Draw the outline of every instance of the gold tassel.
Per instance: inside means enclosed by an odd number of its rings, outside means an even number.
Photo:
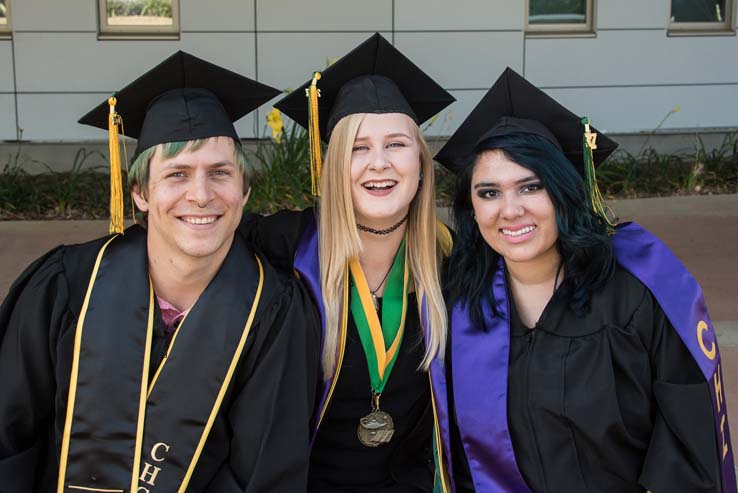
[[[123,197],[122,176],[118,130],[119,125],[122,125],[122,118],[116,113],[115,108],[117,101],[114,95],[107,100],[110,106],[109,121],[109,141],[110,163],[110,222],[109,231],[111,234],[116,233],[123,233],[124,227],[124,212]]]
[[[597,183],[595,167],[592,150],[597,149],[596,140],[598,134],[591,132],[588,117],[582,117],[581,122],[585,128],[583,136],[583,154],[585,177],[585,184],[588,197],[592,210],[604,223],[607,227],[608,233],[613,234],[615,225],[610,218],[612,214],[612,210],[605,204]]]
[[[322,168],[321,144],[319,124],[318,105],[318,98],[321,96],[320,91],[317,87],[317,82],[321,77],[321,72],[314,72],[312,81],[310,87],[306,89],[306,96],[308,97],[309,113],[309,127],[308,131],[309,135],[310,151],[311,182],[312,192],[313,196],[318,197],[320,193],[319,187]]]

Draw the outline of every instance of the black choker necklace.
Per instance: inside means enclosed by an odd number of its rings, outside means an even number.
[[[359,230],[377,235],[386,235],[391,233],[398,229],[402,224],[406,222],[409,216],[409,211],[401,220],[389,228],[377,230],[357,223],[357,227]]]

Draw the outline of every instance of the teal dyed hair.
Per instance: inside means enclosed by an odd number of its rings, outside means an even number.
[[[545,138],[530,134],[510,134],[493,138],[478,145],[474,159],[459,177],[453,208],[456,230],[453,252],[445,269],[446,302],[452,305],[458,302],[468,304],[472,320],[479,327],[484,327],[482,305],[487,304],[494,312],[496,304],[490,289],[500,256],[484,241],[474,217],[471,182],[473,171],[480,153],[498,148],[512,161],[536,174],[547,192],[555,209],[558,237],[556,245],[564,266],[565,282],[571,283],[572,291],[570,306],[578,314],[586,313],[593,292],[603,285],[613,274],[615,267],[615,257],[608,231],[609,226],[591,208],[583,179],[560,150]]]
[[[219,137],[212,137],[196,140],[165,143],[143,150],[131,165],[128,176],[128,182],[131,187],[138,185],[144,195],[147,188],[149,176],[149,164],[157,148],[161,148],[161,154],[164,159],[170,159],[177,156],[185,150],[192,152],[196,151],[212,138],[221,138]],[[233,139],[235,150],[236,164],[240,170],[243,176],[243,189],[245,193],[249,186],[248,165],[247,158],[240,142]]]

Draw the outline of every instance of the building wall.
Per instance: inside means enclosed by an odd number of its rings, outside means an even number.
[[[524,0],[209,0],[180,0],[181,35],[179,40],[97,40],[97,0],[12,0],[13,39],[0,40],[0,140],[16,140],[20,129],[24,140],[76,142],[106,138],[101,131],[74,123],[86,111],[179,48],[255,79],[285,89],[299,86],[313,70],[324,68],[329,60],[339,57],[377,30],[458,98],[428,129],[429,135],[450,135],[506,66],[512,67],[577,113],[589,115],[599,130],[621,133],[651,130],[675,107],[682,107],[662,125],[666,129],[738,127],[738,40],[736,36],[667,37],[670,0],[598,0],[595,8],[596,37],[525,37]],[[244,139],[261,135],[266,107],[238,122],[237,129]]]

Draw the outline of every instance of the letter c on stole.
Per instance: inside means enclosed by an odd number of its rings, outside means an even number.
[[[152,459],[156,462],[161,462],[165,460],[162,456],[161,458],[157,457],[157,452],[160,448],[164,448],[164,451],[167,452],[170,450],[170,446],[162,442],[159,442],[154,445],[151,450],[151,455]]]
[[[697,329],[697,336],[700,347],[707,358],[711,360],[715,359],[717,352],[715,342],[711,342],[711,347],[708,351],[703,338],[703,334],[709,330],[709,328],[706,322],[701,320],[698,324]]]

